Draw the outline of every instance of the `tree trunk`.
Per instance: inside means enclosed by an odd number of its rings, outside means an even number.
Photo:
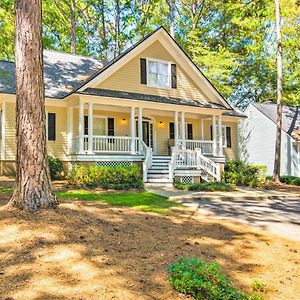
[[[168,3],[167,1],[169,8],[169,20],[170,30],[170,34],[174,39],[175,33],[174,25],[175,13],[175,1],[173,0],[168,0]]]
[[[51,184],[47,161],[45,115],[45,102],[43,72],[43,62],[41,38],[41,0],[15,0],[15,49],[16,71],[16,142],[17,146],[16,161],[16,178],[13,195],[10,200],[9,205],[28,210],[55,207],[58,203],[55,196],[51,193]]]
[[[71,29],[71,52],[72,54],[76,54],[77,49],[76,40],[76,5],[75,0],[71,0],[71,7],[70,5],[71,13],[70,21]]]
[[[280,13],[280,0],[275,0],[276,22],[277,47],[277,119],[276,124],[277,128],[276,133],[275,156],[274,165],[273,177],[273,181],[279,183],[280,181],[280,175],[281,145],[281,140],[282,118],[282,96],[283,92],[282,87],[282,72],[283,74],[282,65],[282,55],[281,36]]]

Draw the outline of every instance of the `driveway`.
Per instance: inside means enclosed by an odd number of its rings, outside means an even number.
[[[187,200],[179,201],[184,205],[192,208],[196,210],[201,214],[208,215],[214,217],[236,221],[251,225],[270,232],[278,234],[286,238],[298,241],[300,242],[300,200],[275,199],[277,200],[231,200],[227,201],[211,200]]]
[[[241,189],[235,192],[213,192],[209,193],[205,192],[185,192],[172,189],[152,189],[152,191],[161,195],[169,197],[174,200],[199,212],[200,214],[218,218],[227,219],[247,224],[279,235],[286,238],[298,241],[300,242],[300,195],[290,194],[263,190],[249,189]]]

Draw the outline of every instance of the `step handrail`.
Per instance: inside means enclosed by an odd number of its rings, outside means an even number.
[[[141,151],[145,158],[144,157],[143,166],[143,181],[146,182],[148,177],[148,171],[152,166],[152,159],[153,153],[152,148],[146,145],[144,141],[141,141]]]

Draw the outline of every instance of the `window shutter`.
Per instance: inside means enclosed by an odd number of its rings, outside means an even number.
[[[56,114],[54,113],[48,113],[48,140],[51,141],[55,141],[56,139]]]
[[[175,139],[175,137],[174,124],[175,123],[171,122],[169,124],[169,139]]]
[[[177,77],[176,64],[171,64],[171,87],[173,88],[177,88]]]
[[[228,145],[225,145],[229,148],[233,147],[232,146],[231,135],[231,127],[226,127],[226,144]]]
[[[192,124],[187,124],[187,134],[188,140],[193,140],[193,131]]]
[[[142,58],[140,60],[140,66],[141,80],[141,84],[147,84],[147,72],[146,59]]]
[[[88,135],[88,116],[84,116],[84,135]]]
[[[108,136],[114,136],[114,118],[108,118]]]
[[[213,140],[213,133],[212,124],[210,127],[210,136],[211,138],[209,139]]]

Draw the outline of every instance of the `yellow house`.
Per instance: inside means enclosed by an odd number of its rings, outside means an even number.
[[[196,66],[165,29],[161,27],[110,62],[106,63],[91,58],[51,51],[44,51],[44,71],[46,100],[48,151],[50,155],[56,156],[68,165],[75,164],[92,164],[102,166],[129,165],[136,164],[142,167],[145,182],[172,182],[176,176],[184,182],[191,182],[201,177],[219,179],[222,166],[226,159],[237,158],[237,123],[242,114],[238,112],[229,104]],[[1,174],[13,174],[16,150],[15,135],[15,83],[13,62],[1,61],[0,66],[1,143]]]

